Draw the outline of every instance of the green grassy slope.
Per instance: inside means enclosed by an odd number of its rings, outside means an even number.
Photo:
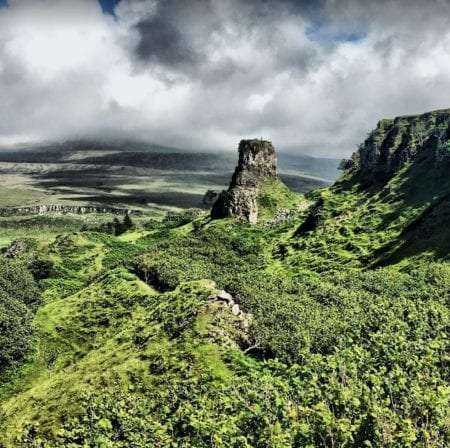
[[[358,165],[350,167],[333,187],[295,197],[279,182],[265,184],[258,203],[263,221],[254,227],[230,218],[218,221],[191,216],[188,223],[169,221],[117,237],[95,232],[79,232],[32,246],[22,258],[39,257],[52,261],[50,276],[40,281],[44,303],[35,316],[38,344],[28,360],[3,377],[0,390],[0,446],[47,447],[365,447],[445,447],[450,445],[450,361],[449,354],[450,302],[450,271],[448,237],[449,166],[444,160],[436,164],[436,141],[431,140],[393,170]],[[383,135],[376,134],[377,142],[400,142],[397,131],[407,135],[415,117],[382,124]],[[232,294],[245,314],[236,315],[213,295],[222,287]],[[297,210],[275,225],[266,225],[281,209]]]
[[[2,387],[2,442],[9,446],[143,446],[330,446],[360,446],[370,440],[373,446],[413,446],[418,442],[440,447],[446,438],[448,391],[446,383],[446,332],[450,319],[445,293],[449,289],[450,268],[445,264],[416,269],[411,275],[388,268],[365,274],[295,275],[279,261],[277,269],[270,248],[295,231],[296,222],[275,229],[251,228],[226,219],[194,231],[192,224],[171,230],[163,229],[144,234],[130,233],[119,238],[93,233],[71,235],[39,250],[56,263],[51,277],[42,282],[46,304],[39,309],[35,322],[40,335],[37,350],[16,381]],[[224,306],[208,299],[214,287],[207,277],[233,292],[245,310],[253,313],[251,334]],[[147,279],[150,285],[142,282],[132,271]]]
[[[414,148],[414,155],[393,170],[388,170],[384,164],[361,168],[357,166],[347,170],[341,178],[330,188],[315,194],[315,202],[311,207],[308,222],[300,224],[293,242],[291,260],[294,265],[317,269],[339,268],[343,265],[356,268],[395,263],[408,264],[419,258],[431,259],[447,259],[450,249],[448,234],[449,223],[448,207],[450,194],[449,161],[437,156],[445,145],[446,140],[438,141],[435,134],[440,127],[430,127],[430,135],[422,146],[418,146],[410,134],[401,138],[402,151],[410,150],[408,145]],[[388,131],[383,140],[377,133],[381,149],[390,147],[392,137]],[[408,129],[403,119],[398,119],[398,125]],[[418,118],[406,117],[413,123]],[[390,157],[395,160],[395,151]]]

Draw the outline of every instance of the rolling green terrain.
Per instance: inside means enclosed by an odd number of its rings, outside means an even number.
[[[50,239],[63,232],[77,231],[84,226],[96,226],[114,217],[107,214],[90,214],[80,215],[69,213],[62,216],[56,213],[34,216],[24,214],[12,217],[5,216],[1,209],[8,208],[47,205],[77,206],[88,205],[138,210],[148,217],[162,218],[167,211],[174,211],[192,207],[205,209],[209,206],[202,201],[206,190],[220,192],[226,187],[236,162],[234,153],[205,153],[154,146],[138,142],[69,141],[65,142],[0,149],[0,248],[18,237],[43,237]],[[296,192],[303,192],[330,184],[337,176],[338,160],[281,154],[279,158],[283,180]]]
[[[226,187],[236,162],[234,153],[224,152],[189,152],[168,148],[155,147],[147,144],[132,142],[109,142],[70,141],[68,142],[0,150],[0,208],[41,204],[82,205],[86,204],[101,205],[157,211],[161,214],[168,210],[176,208],[203,207],[202,198],[207,189],[220,191]],[[282,177],[294,191],[303,192],[330,184],[337,176],[338,160],[281,154],[279,163]]]
[[[350,160],[342,162],[343,175],[330,187],[294,195],[277,178],[262,179],[257,199],[259,221],[254,226],[236,216],[216,220],[190,212],[173,213],[162,220],[135,221],[135,227],[117,236],[98,228],[62,234],[53,240],[30,237],[9,250],[0,265],[3,294],[0,298],[0,447],[446,447],[450,445],[450,310],[449,306],[450,278],[450,109],[427,114],[381,121]]]

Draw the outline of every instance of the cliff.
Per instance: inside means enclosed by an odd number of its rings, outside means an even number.
[[[384,119],[379,121],[376,128],[370,133],[365,141],[359,146],[358,150],[346,164],[345,168],[362,172],[370,171],[375,173],[391,175],[396,172],[406,164],[413,161],[422,150],[431,153],[436,165],[450,160],[450,109],[445,109],[418,115],[399,116],[394,119]]]
[[[37,205],[33,206],[0,208],[0,216],[24,215],[33,214],[37,214],[41,215],[49,213],[65,214],[68,213],[76,214],[99,213],[109,213],[119,215],[141,215],[143,211],[137,210],[98,206],[88,206],[90,205],[83,206],[61,205]]]
[[[234,173],[228,190],[220,195],[212,209],[211,216],[214,218],[222,218],[230,216],[234,216],[248,220],[251,224],[255,224],[258,219],[258,206],[257,202],[258,194],[263,183],[269,179],[276,179],[277,175],[275,151],[271,142],[257,139],[241,140],[238,148],[239,154],[239,161]]]
[[[430,112],[419,115],[403,116],[388,120],[382,119],[350,159],[343,163],[344,173],[330,189],[309,193],[308,198],[314,200],[293,236],[297,240],[292,247],[292,262],[296,267],[303,262],[308,265],[315,264],[318,256],[322,252],[325,262],[337,270],[346,264],[358,267],[365,265],[378,266],[403,262],[408,263],[413,259],[448,259],[450,249],[450,109]]]

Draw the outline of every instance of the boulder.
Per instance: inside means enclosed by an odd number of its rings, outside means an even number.
[[[224,290],[222,290],[217,293],[217,299],[224,301],[228,303],[234,302],[233,297],[233,296]]]
[[[19,256],[19,255],[27,250],[28,246],[26,242],[22,240],[15,240],[10,244],[6,250],[5,255],[5,257],[10,258],[15,258]]]
[[[231,309],[232,314],[236,316],[238,316],[242,313],[241,312],[240,308],[238,304],[234,304]]]

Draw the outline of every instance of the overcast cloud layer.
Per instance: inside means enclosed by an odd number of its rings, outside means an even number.
[[[270,0],[122,0],[116,7],[115,16],[104,14],[99,4],[92,0],[9,0],[9,6],[0,8],[0,143],[31,140],[89,137],[144,139],[156,144],[187,148],[235,150],[240,138],[261,137],[272,140],[278,149],[332,157],[349,155],[380,118],[450,107],[450,0],[373,1],[340,0],[318,1]]]

